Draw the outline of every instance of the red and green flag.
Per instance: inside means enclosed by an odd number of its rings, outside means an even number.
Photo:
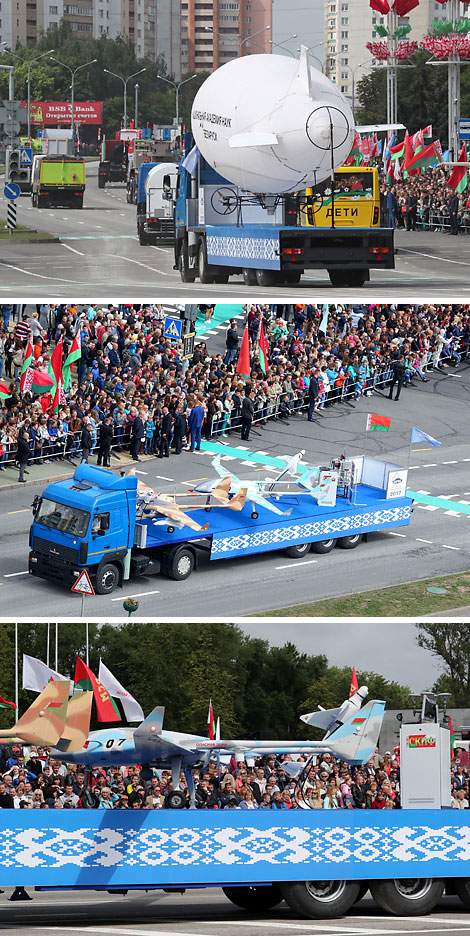
[[[79,331],[74,338],[69,352],[62,367],[62,378],[64,390],[67,390],[69,386],[71,378],[71,369],[73,364],[81,358],[81,335]]]
[[[461,166],[455,166],[448,180],[448,185],[454,189],[457,194],[462,194],[468,186],[468,168],[465,164]],[[465,143],[464,143],[458,157],[457,163],[466,163],[466,158]]]
[[[53,378],[52,401],[50,411],[50,415],[58,409],[62,402],[61,395],[63,394],[62,379],[63,338],[61,337],[57,343],[52,354],[49,366],[49,375]]]
[[[1,696],[0,697],[0,708],[6,708],[10,707],[14,709],[16,708],[16,704],[14,702],[8,701]]]
[[[421,169],[433,166],[443,162],[442,157],[435,143],[432,143],[425,147],[414,155],[413,159],[408,163],[407,168],[408,173],[417,169]]]
[[[54,384],[51,376],[37,369],[38,368],[29,367],[25,373],[22,381],[21,392],[24,394],[28,392],[38,395],[49,394]]]
[[[391,423],[391,418],[373,414],[368,414],[367,416],[366,431],[378,430],[379,431],[389,431]]]
[[[27,372],[31,365],[33,360],[33,355],[34,349],[33,345],[32,336],[29,337],[21,372],[20,381],[20,392],[23,393],[24,391],[24,384]]]
[[[236,370],[237,373],[248,378],[251,374],[250,361],[249,338],[248,333],[248,325],[245,329]]]
[[[212,704],[212,700],[210,699],[207,719],[209,740],[215,740],[215,733],[216,727],[214,719],[213,709]]]
[[[106,689],[80,657],[77,657],[75,672],[75,686],[84,691],[93,691],[97,714],[97,718],[99,722],[111,722],[122,721],[118,708]]]
[[[359,687],[357,677],[356,671],[354,665],[352,674],[349,694],[349,698],[350,698],[357,692]]]
[[[268,361],[268,349],[265,338],[264,333],[263,323],[264,322],[260,321],[260,325],[258,342],[259,350],[259,362],[262,372],[266,375],[269,366]]]
[[[449,723],[450,741],[451,757],[452,759],[455,755],[454,747],[454,743],[456,739],[451,717],[449,715]]]
[[[0,381],[0,399],[7,399],[11,397],[12,395],[8,387],[4,382]]]

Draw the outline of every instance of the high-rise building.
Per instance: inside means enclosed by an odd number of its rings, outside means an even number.
[[[270,35],[272,24],[272,0],[181,0],[181,73],[196,71],[211,71],[228,61],[241,55],[266,52],[271,52]]]
[[[357,106],[357,86],[362,78],[376,67],[385,67],[375,60],[366,47],[368,41],[381,39],[376,30],[377,25],[386,25],[387,19],[371,8],[368,0],[325,0],[324,42],[325,54],[324,72],[341,90],[351,104]],[[433,19],[446,19],[446,7],[434,0],[421,0],[418,6],[405,17],[399,19],[399,25],[411,25],[411,31],[407,38],[419,41],[427,31]]]

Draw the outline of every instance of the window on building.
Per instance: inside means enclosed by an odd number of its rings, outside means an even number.
[[[344,95],[348,90],[348,86],[344,85],[341,85],[341,91]]]
[[[341,37],[342,39],[346,39],[349,38],[349,34],[348,31],[341,31]]]
[[[349,21],[348,17],[341,17],[341,25],[348,25]]]
[[[344,79],[348,79],[349,75],[348,76],[348,72],[343,72],[341,73],[341,77],[344,81]]]
[[[343,52],[348,52],[348,45],[344,44],[345,45],[341,45],[341,47],[340,51]]]
[[[49,6],[49,14],[52,15],[57,15],[58,13],[58,7],[56,6]]]
[[[348,65],[349,63],[349,62],[348,58],[341,58],[341,60],[340,64],[343,65]]]

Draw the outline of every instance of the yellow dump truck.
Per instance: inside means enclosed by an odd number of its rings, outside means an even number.
[[[52,156],[38,154],[33,157],[32,178],[31,182],[32,190],[32,207],[45,208],[63,206],[74,208],[82,208],[85,188],[85,165],[82,159],[62,155]]]

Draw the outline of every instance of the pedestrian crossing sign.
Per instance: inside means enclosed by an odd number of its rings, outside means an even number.
[[[182,321],[171,318],[165,318],[164,337],[173,339],[174,340],[178,340],[181,338],[182,328]]]
[[[23,147],[20,151],[20,165],[32,165],[32,148],[28,147]]]

